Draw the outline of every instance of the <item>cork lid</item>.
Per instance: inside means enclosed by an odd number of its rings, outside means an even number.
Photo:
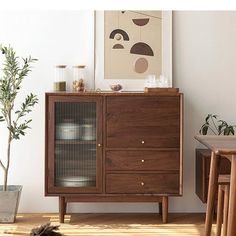
[[[54,67],[59,68],[66,68],[66,65],[57,65]]]
[[[75,68],[80,68],[81,69],[87,67],[84,65],[76,65],[72,67]]]

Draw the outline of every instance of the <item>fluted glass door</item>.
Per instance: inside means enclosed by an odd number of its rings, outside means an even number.
[[[96,102],[55,102],[55,136],[54,158],[55,162],[54,171],[54,183],[56,187],[72,187],[77,188],[96,187],[96,175],[97,171],[96,168],[97,148],[96,150],[97,125]]]

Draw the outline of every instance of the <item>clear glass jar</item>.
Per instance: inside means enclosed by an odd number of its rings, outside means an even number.
[[[66,65],[56,65],[55,68],[54,84],[53,88],[54,86],[54,91],[66,91],[66,79],[65,77]]]
[[[168,78],[163,75],[160,75],[160,87],[165,88],[169,87],[168,84],[169,86],[168,82]]]
[[[87,66],[83,65],[75,65],[77,66],[73,66],[73,88],[74,90],[79,92],[84,91],[85,91],[85,84],[84,79],[85,81],[85,67]]]
[[[156,76],[154,75],[147,75],[147,76],[145,80],[144,87],[151,88],[159,87],[157,85],[157,83]]]

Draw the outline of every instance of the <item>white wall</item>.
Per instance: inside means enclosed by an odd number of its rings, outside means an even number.
[[[29,130],[27,135],[19,141],[14,142],[12,152],[12,158],[11,167],[9,175],[9,184],[23,184],[23,189],[20,207],[20,212],[45,212],[56,211],[58,206],[57,202],[57,198],[44,198],[44,123],[44,93],[53,89],[54,65],[59,64],[64,64],[68,65],[68,78],[72,81],[72,66],[78,64],[86,64],[88,68],[89,87],[93,85],[93,59],[94,55],[93,24],[93,11],[72,11],[68,12],[64,11],[24,12],[0,12],[0,43],[12,45],[20,57],[31,55],[39,60],[35,65],[32,72],[23,85],[23,90],[19,97],[20,102],[24,97],[22,96],[31,92],[36,93],[39,98],[39,103],[36,107],[32,115],[33,120],[32,125],[32,130]],[[3,154],[3,140],[5,132],[0,123],[0,149],[1,157]],[[0,169],[0,183],[2,183],[2,172]]]
[[[173,201],[174,208],[178,210],[184,209],[187,211],[199,211],[204,209],[198,198],[196,197],[195,193],[195,148],[198,144],[194,140],[194,135],[198,132],[203,120],[208,113],[218,114],[223,119],[236,124],[236,111],[235,107],[236,95],[235,91],[236,85],[236,12],[211,12],[207,11],[203,12],[191,11],[185,12],[174,12],[173,17],[173,76],[174,86],[179,87],[185,96],[184,131],[184,197],[177,201]]]
[[[58,198],[44,197],[44,92],[52,89],[53,75],[53,64],[64,63],[70,65],[81,63],[83,59],[85,64],[89,65],[92,76],[93,40],[89,41],[83,39],[93,33],[92,12],[44,12],[22,13],[0,12],[0,42],[11,43],[21,56],[30,54],[39,59],[31,75],[25,84],[21,97],[28,92],[33,92],[39,94],[40,102],[33,114],[32,130],[20,141],[14,144],[12,165],[9,182],[11,184],[20,184],[24,185],[20,208],[20,212],[56,212],[58,208]],[[234,108],[236,80],[236,12],[173,12],[173,78],[174,86],[179,87],[185,95],[184,154],[184,197],[170,200],[170,207],[172,211],[204,211],[204,206],[195,195],[194,168],[194,150],[197,145],[193,137],[198,131],[203,119],[207,113],[215,113],[220,115],[223,119],[236,123],[236,109]],[[157,204],[112,204],[108,203],[98,204],[73,204],[69,207],[71,211],[86,212],[115,212],[136,211],[157,212]],[[1,144],[4,131],[0,128]]]

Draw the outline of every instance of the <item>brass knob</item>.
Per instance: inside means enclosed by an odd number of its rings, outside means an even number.
[[[140,161],[143,163],[146,161],[143,159]]]
[[[146,184],[143,182],[141,182],[141,186],[144,186]]]
[[[143,144],[146,142],[143,140],[140,142]]]
[[[103,146],[99,143],[98,146],[99,147]]]

